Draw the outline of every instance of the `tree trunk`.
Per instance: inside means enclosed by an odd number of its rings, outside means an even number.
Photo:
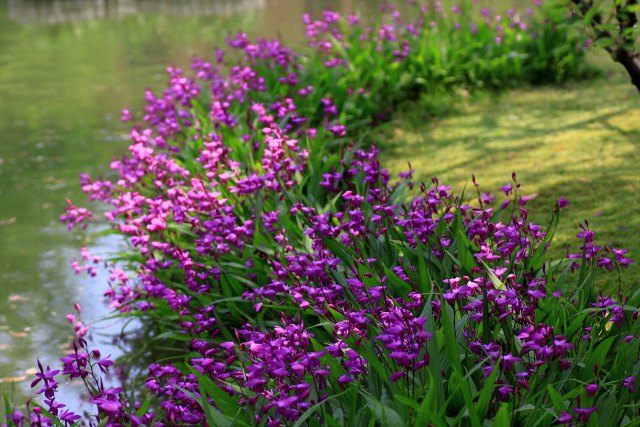
[[[640,93],[640,61],[637,56],[625,49],[617,49],[613,55],[614,60],[622,64],[630,77],[633,84],[637,89]]]

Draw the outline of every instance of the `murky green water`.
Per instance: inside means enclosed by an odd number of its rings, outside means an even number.
[[[101,296],[106,284],[104,274],[94,279],[73,274],[68,264],[88,235],[71,234],[56,220],[63,210],[67,196],[81,203],[84,199],[78,188],[78,175],[83,172],[98,175],[107,172],[107,165],[114,156],[127,150],[126,129],[119,122],[119,110],[126,105],[136,111],[141,107],[145,87],[160,88],[165,79],[164,70],[167,65],[187,66],[192,53],[206,56],[232,32],[242,29],[254,35],[279,36],[291,43],[301,43],[303,31],[300,16],[306,11],[320,11],[328,5],[345,12],[375,7],[372,1],[264,0],[189,0],[173,1],[139,0],[102,0],[91,2],[76,0],[0,0],[0,392],[25,393],[37,357],[52,363],[65,352],[72,329],[64,317],[76,301],[83,306],[84,321],[91,321],[106,314]],[[100,240],[91,244],[96,252],[107,252],[118,247],[119,241]],[[115,330],[115,326],[102,324],[96,331],[108,335]]]

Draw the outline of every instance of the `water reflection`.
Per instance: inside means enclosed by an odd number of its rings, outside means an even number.
[[[92,1],[82,0],[52,0],[48,1],[34,0],[9,0],[8,4],[9,18],[21,24],[44,24],[48,25],[99,19],[118,18],[137,14],[183,16],[208,16],[212,15],[226,16],[241,12],[263,8],[266,0],[96,0]]]

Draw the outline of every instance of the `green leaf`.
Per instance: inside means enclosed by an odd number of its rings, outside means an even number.
[[[152,338],[154,341],[158,341],[165,342],[168,340],[182,341],[187,342],[191,342],[192,338],[187,335],[183,334],[173,331],[168,331],[160,334]]]
[[[475,246],[467,236],[462,229],[458,229],[458,236],[456,244],[458,259],[468,274],[476,266],[476,262],[473,253],[473,249],[477,250]]]
[[[609,350],[616,338],[615,336],[612,336],[599,343],[593,351],[589,352],[588,357],[588,361],[598,366],[603,366],[605,360],[610,353]]]
[[[626,11],[629,13],[640,13],[640,4],[629,4],[625,6]]]
[[[559,394],[550,383],[548,386],[547,384],[547,392],[555,409],[558,413],[566,410],[565,404],[563,402]]]
[[[326,403],[343,395],[352,390],[348,389],[340,393],[332,396],[318,403],[306,410],[296,422],[292,427],[301,427],[310,416],[317,411],[320,407]]]
[[[6,394],[3,395],[5,410],[6,421],[7,421],[9,426],[13,426],[14,425],[11,418],[11,415],[13,411],[9,402],[9,400]]]
[[[323,419],[327,425],[329,427],[343,427],[344,425],[344,416],[341,412],[341,410],[337,410],[333,415],[330,415],[326,414]],[[335,418],[340,418],[338,419]]]
[[[150,406],[151,402],[151,397],[149,394],[143,403],[140,407],[135,413],[136,417],[141,417],[145,415],[147,412]]]
[[[417,410],[420,408],[419,404],[414,400],[405,396],[397,394],[398,395],[394,395],[394,400],[395,400],[407,407],[412,409]]]
[[[392,271],[391,271],[387,265],[383,265],[383,267],[385,274],[390,281],[390,284],[394,286],[389,287],[396,290],[396,293],[400,295],[408,295],[413,289],[409,284],[404,281],[397,275]]]
[[[493,421],[493,427],[511,427],[511,418],[509,413],[510,411],[509,406],[511,405],[504,403],[506,404],[502,404],[500,408]]]
[[[504,290],[505,286],[498,278],[493,272],[489,266],[483,261],[481,261],[486,270],[490,280],[493,284],[496,289],[500,290]]]
[[[223,427],[231,427],[232,425],[231,421],[218,410],[210,405],[209,405],[207,396],[203,389],[201,391],[201,396],[197,396],[196,394],[181,387],[175,383],[172,383],[172,385],[186,394],[199,404],[206,416],[207,422],[210,426]]]
[[[234,400],[215,383],[198,372],[194,370],[191,370],[198,380],[198,384],[201,391],[206,392],[207,396],[212,398],[216,406],[227,416],[234,416],[236,413],[239,406]]]
[[[477,427],[481,427],[481,422],[477,412],[475,404],[472,399],[469,383],[463,378],[465,378],[460,359],[460,352],[459,345],[456,339],[454,329],[448,313],[448,305],[443,299],[441,302],[442,306],[441,315],[445,341],[445,347],[451,364],[455,372],[461,377],[460,386],[472,426]]]
[[[500,371],[499,367],[494,367],[491,374],[487,379],[482,389],[479,394],[478,404],[477,402],[478,415],[480,419],[484,419],[486,417],[489,407],[490,402],[494,392],[496,384]]]
[[[200,404],[205,414],[207,421],[210,426],[223,427],[231,427],[232,425],[231,421],[226,417],[216,408],[209,405],[206,393],[203,391],[201,391],[202,396],[202,400]]]
[[[347,252],[344,247],[335,241],[327,238],[323,238],[323,244],[330,250],[332,254],[337,256],[343,261],[346,266],[352,265],[354,259],[357,259]]]
[[[584,16],[583,19],[584,24],[588,25],[592,25],[593,21],[593,19],[598,12],[598,8],[596,7],[591,7]]]
[[[421,293],[431,292],[432,285],[432,281],[431,276],[426,266],[425,257],[425,251],[423,245],[419,244],[417,249],[418,263],[418,274],[419,272],[418,288]],[[427,317],[427,319],[431,319],[433,317]]]
[[[44,415],[52,420],[53,424],[57,427],[66,427],[63,423],[59,421],[58,417],[55,416],[42,406],[36,404],[40,409],[43,415]],[[102,421],[106,424],[107,418],[104,418],[106,419]],[[74,426],[78,425],[78,423],[74,423]]]
[[[442,418],[441,414],[445,406],[441,404],[436,389],[435,380],[433,375],[429,375],[429,382],[430,384],[425,397],[419,407],[416,420],[416,426],[426,426],[432,424],[434,424],[439,427],[446,427],[446,423]]]
[[[368,406],[374,414],[376,419],[384,426],[393,427],[404,427],[406,424],[397,412],[376,399],[368,393],[361,391],[360,392],[364,397]]]
[[[613,38],[609,37],[599,37],[593,42],[593,46],[595,46],[601,48],[605,48],[605,49],[614,45],[614,41]]]
[[[609,391],[605,396],[598,399],[599,402],[597,411],[599,415],[600,424],[602,427],[606,427],[610,425],[619,425],[621,420],[622,405],[617,405],[615,393]]]
[[[428,319],[425,328],[431,335],[431,339],[427,343],[427,350],[430,356],[430,361],[428,368],[430,375],[430,385],[427,398],[432,400],[431,406],[442,415],[444,414],[444,406],[445,397],[444,382],[442,378],[442,373],[444,369],[441,355],[439,334],[434,321],[432,305],[432,296],[430,295],[425,304],[421,317]]]

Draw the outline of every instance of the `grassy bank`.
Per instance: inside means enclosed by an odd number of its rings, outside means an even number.
[[[393,170],[401,170],[409,159],[420,178],[435,176],[459,189],[471,185],[471,175],[475,174],[484,191],[496,192],[497,188],[509,182],[511,170],[516,172],[526,194],[538,193],[537,201],[531,205],[534,220],[543,224],[550,208],[559,196],[567,197],[571,204],[564,214],[558,230],[556,255],[562,254],[570,242],[575,250],[578,224],[586,219],[602,241],[630,249],[634,259],[640,258],[640,219],[638,212],[640,197],[640,175],[638,171],[640,132],[640,97],[624,75],[611,64],[604,63],[607,74],[604,78],[587,83],[571,84],[562,88],[552,87],[514,90],[493,96],[484,95],[468,98],[457,105],[448,117],[440,119],[426,118],[419,107],[407,109],[390,124],[381,138],[385,151],[386,165]],[[633,277],[625,282],[630,286],[640,281],[640,270],[636,265],[624,273]],[[601,285],[612,290],[618,284],[614,277],[610,276]]]

